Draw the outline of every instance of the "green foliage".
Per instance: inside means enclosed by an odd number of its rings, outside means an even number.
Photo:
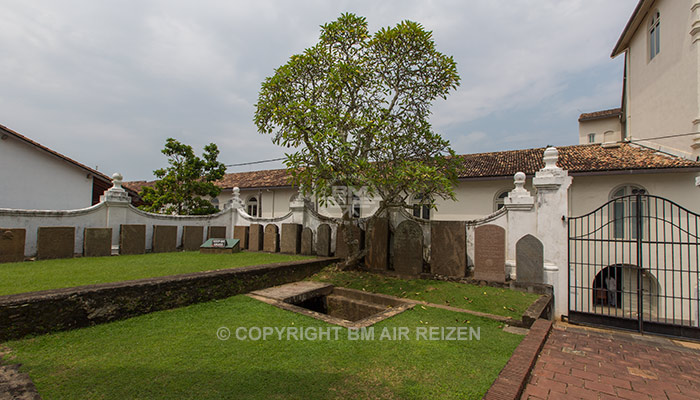
[[[437,51],[431,33],[415,22],[404,21],[391,28],[383,28],[370,37],[365,18],[344,13],[338,20],[322,26],[320,40],[318,44],[291,58],[262,83],[254,119],[260,133],[273,134],[273,143],[297,150],[287,155],[286,163],[295,183],[307,194],[313,194],[322,202],[333,195],[333,186],[364,186],[370,195],[378,195],[387,205],[405,205],[408,197],[416,192],[432,202],[436,196],[454,199],[453,187],[456,182],[458,163],[447,141],[433,131],[429,122],[430,108],[434,99],[443,98],[460,84],[454,59]],[[347,202],[343,210],[348,214]]]
[[[218,209],[201,196],[208,196],[214,199],[222,190],[213,183],[224,176],[226,169],[225,165],[217,160],[219,151],[215,143],[211,143],[204,147],[203,158],[196,157],[191,146],[183,144],[172,138],[168,138],[164,148],[161,152],[168,157],[169,168],[154,170],[155,177],[159,178],[154,187],[144,187],[140,194],[146,204],[141,209],[152,212],[183,215],[200,215],[217,213]]]

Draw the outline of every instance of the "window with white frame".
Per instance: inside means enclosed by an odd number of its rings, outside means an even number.
[[[247,200],[246,205],[246,209],[247,213],[251,216],[257,217],[259,208],[258,205],[258,201],[256,197],[252,196]]]
[[[510,189],[506,189],[497,193],[494,200],[494,211],[497,211],[504,207],[504,200],[508,195]]]
[[[626,197],[641,191],[646,192],[641,186],[635,185],[624,185],[616,188],[611,192],[610,199],[614,201],[612,209],[612,237],[618,238],[636,239],[638,230],[637,219],[637,197]],[[643,215],[647,207],[646,203],[646,199],[642,198],[641,210]],[[644,218],[641,223],[645,223]]]
[[[655,56],[659,54],[660,50],[660,14],[658,10],[652,14],[652,16],[649,27],[649,60],[652,60]]]
[[[413,216],[424,219],[429,220],[431,216],[431,207],[430,203],[427,198],[426,200],[422,194],[414,195],[411,201]]]
[[[595,143],[595,138],[596,134],[594,133],[589,133],[588,136],[588,143]]]

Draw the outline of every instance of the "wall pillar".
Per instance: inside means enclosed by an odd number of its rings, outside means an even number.
[[[123,176],[119,173],[112,174],[113,186],[104,193],[100,198],[107,208],[107,215],[105,223],[107,227],[112,228],[112,254],[119,253],[119,244],[120,226],[126,223],[128,210],[131,200],[127,193],[122,187]]]
[[[553,286],[555,298],[554,300],[555,318],[568,314],[568,227],[567,223],[568,211],[568,189],[572,182],[572,179],[567,172],[556,165],[558,158],[558,149],[549,146],[544,153],[544,168],[537,172],[532,184],[537,189],[537,237],[542,241],[544,248],[544,256],[545,282]]]
[[[700,132],[700,48],[697,47],[700,46],[700,2],[695,2],[691,7],[691,25],[689,34],[691,35],[694,48],[696,55],[696,68],[697,72],[696,81],[696,86],[697,99],[696,97],[697,117],[692,121],[695,132]],[[700,157],[700,133],[693,136],[691,145],[693,158]]]
[[[531,234],[536,235],[536,228],[537,220],[534,205],[534,199],[528,190],[524,188],[526,180],[526,175],[522,172],[517,172],[514,176],[514,183],[515,187],[504,200],[504,207],[508,210],[507,217],[507,228],[506,273],[512,279],[516,279],[516,244],[519,239],[527,234]]]

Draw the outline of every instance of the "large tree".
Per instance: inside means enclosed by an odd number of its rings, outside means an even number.
[[[164,148],[161,152],[167,156],[169,167],[155,170],[154,174],[158,179],[153,187],[144,187],[140,194],[146,204],[140,207],[147,211],[160,213],[184,215],[196,215],[211,214],[219,211],[205,196],[215,198],[222,190],[213,183],[224,176],[226,169],[225,165],[217,160],[219,150],[215,143],[211,143],[204,147],[204,152],[202,158],[195,155],[191,146],[182,143],[172,138],[168,138]]]
[[[365,18],[350,14],[344,14],[335,21],[321,26],[320,43],[295,56],[262,83],[254,119],[260,133],[273,134],[273,143],[296,150],[287,154],[285,162],[295,184],[306,194],[314,195],[322,202],[333,197],[335,188],[361,186],[371,195],[381,197],[383,206],[407,206],[407,201],[412,194],[420,194],[425,201],[432,202],[437,197],[454,199],[457,162],[448,142],[434,132],[429,121],[431,105],[436,98],[443,98],[460,84],[454,59],[437,51],[431,33],[415,22],[404,21],[391,28],[384,28],[370,36]],[[351,218],[351,193],[345,198],[334,197],[341,207],[345,218]]]

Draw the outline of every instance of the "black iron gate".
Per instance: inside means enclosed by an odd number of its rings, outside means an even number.
[[[589,214],[568,219],[569,293],[569,320],[575,323],[611,326],[626,329],[700,339],[700,284],[699,280],[700,216],[667,199],[646,194],[641,190],[635,190],[632,195],[613,199]]]

